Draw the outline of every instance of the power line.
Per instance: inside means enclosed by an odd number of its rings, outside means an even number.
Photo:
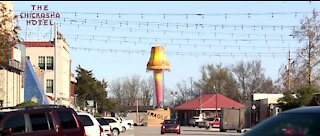
[[[312,12],[275,12],[255,13],[251,12],[243,13],[119,13],[115,13],[95,12],[78,12],[60,11],[50,11],[53,12],[65,14],[70,14],[75,16],[76,17],[80,15],[95,15],[97,18],[102,16],[105,15],[117,16],[120,18],[123,16],[136,16],[142,18],[143,18],[146,16],[159,16],[163,18],[165,18],[169,16],[182,16],[186,18],[187,19],[190,17],[194,16],[203,18],[206,16],[222,16],[226,18],[229,16],[245,16],[249,18],[253,16],[269,16],[273,17],[276,15],[294,15],[295,17],[300,14],[312,14]],[[27,13],[34,12],[31,10],[14,10],[14,12],[21,13]],[[316,12],[319,13],[320,13],[320,12]]]
[[[285,46],[253,46],[247,45],[243,46],[235,45],[212,44],[190,43],[189,42],[185,43],[162,42],[159,40],[163,39],[177,41],[182,40],[180,39],[174,39],[174,40],[171,38],[158,38],[140,37],[136,37],[116,36],[109,36],[89,35],[84,35],[68,34],[64,34],[65,39],[66,38],[68,38],[71,40],[76,40],[74,41],[81,40],[86,40],[91,42],[96,41],[101,41],[106,43],[113,42],[117,42],[121,44],[126,43],[136,44],[135,45],[142,43],[143,44],[150,44],[148,45],[155,44],[163,44],[167,46],[173,45],[174,46],[180,46],[180,48],[183,46],[191,46],[196,48],[199,47],[204,46],[209,48],[214,47],[234,48],[239,48],[237,49],[245,48],[249,48],[256,49],[260,48],[267,49],[284,49],[293,48],[297,48],[299,47]],[[144,42],[141,40],[146,39],[154,40],[154,42]],[[131,38],[135,39],[137,40],[133,41],[127,40]],[[108,39],[96,39],[100,37],[103,37]],[[187,41],[196,41],[193,39],[187,39]],[[31,33],[37,34],[33,32],[29,32],[28,34],[33,34]],[[50,34],[48,33],[47,32],[45,36],[47,36]],[[118,40],[110,40],[112,39],[120,39]],[[87,38],[87,37],[91,37],[92,38]],[[201,42],[201,39],[197,39],[200,40]]]
[[[99,24],[96,26],[109,25],[107,24],[121,25],[119,24],[126,25],[131,25],[150,26],[154,26],[158,27],[162,26],[167,27],[175,27],[192,28],[192,27],[199,28],[209,27],[214,29],[215,28],[236,28],[240,29],[247,28],[251,28],[262,29],[262,30],[265,28],[274,28],[281,29],[290,28],[292,29],[300,26],[295,25],[265,25],[257,24],[253,25],[241,24],[234,24],[230,25],[222,24],[215,24],[195,23],[190,23],[170,22],[163,22],[145,21],[141,21],[143,22],[137,21],[126,21],[108,20],[94,19],[90,19],[70,18],[62,18],[62,20],[56,19],[59,22],[68,22],[86,24],[95,23]],[[312,26],[315,27],[319,27],[317,26]]]
[[[190,34],[205,35],[209,34],[214,36],[221,35],[228,35],[232,37],[237,36],[249,36],[247,37],[254,36],[262,36],[266,38],[267,37],[281,37],[290,36],[289,34],[285,35],[286,34],[277,34],[279,35],[274,34],[270,34],[248,33],[239,34],[235,33],[215,32],[217,31],[208,32],[194,31],[172,30],[164,29],[147,29],[141,28],[123,27],[116,27],[112,26],[108,27],[103,27],[99,25],[89,25],[81,24],[81,27],[92,27],[96,29],[101,28],[105,28],[112,29],[113,31],[116,29],[121,29],[126,30],[130,32],[142,31],[147,32],[161,32],[165,34],[166,33],[180,33],[181,35],[186,34]],[[73,26],[77,27],[78,29],[80,28],[80,24],[75,24],[77,25],[70,23],[63,23],[59,22],[60,26],[61,26],[61,24]],[[263,28],[263,27],[264,26],[260,27]]]
[[[242,56],[246,57],[255,56],[261,57],[264,56],[274,57],[279,56],[286,56],[286,52],[282,52],[264,53],[257,52],[253,53],[248,53],[244,52],[242,53],[238,52],[234,53],[228,53],[210,52],[180,52],[170,51],[166,51],[166,54],[171,55],[190,56],[207,56],[211,57],[216,56],[216,57],[227,56],[235,57]],[[96,51],[102,53],[106,52],[115,53],[126,53],[133,54],[131,53],[142,54],[150,54],[150,51],[144,50],[136,50],[118,49],[111,49],[93,48],[75,47],[71,46],[70,49],[76,50],[91,51]]]

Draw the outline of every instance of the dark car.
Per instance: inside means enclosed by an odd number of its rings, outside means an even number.
[[[39,106],[27,107],[22,108],[8,107],[4,108],[0,108],[0,135],[3,136],[19,135],[38,136],[85,136],[86,134],[84,127],[77,116],[77,113],[71,108],[65,106],[55,105],[43,105]]]
[[[178,124],[176,120],[164,120],[161,127],[161,134],[168,133],[175,133],[180,134],[181,132],[181,127],[179,123]]]
[[[319,124],[320,118],[320,106],[309,106],[311,107],[306,107],[298,108],[282,112],[277,115],[262,122],[250,130],[245,132],[243,136],[320,136]]]

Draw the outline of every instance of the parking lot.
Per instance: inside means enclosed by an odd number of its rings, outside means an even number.
[[[241,134],[235,131],[219,132],[219,129],[207,129],[195,127],[190,127],[182,126],[181,130],[182,130],[180,135],[189,136],[209,136],[207,135],[214,136],[240,136]],[[124,133],[120,134],[120,136],[162,136],[160,133],[160,126],[158,127],[144,127],[138,126],[140,127],[135,126],[133,129],[129,130]],[[173,134],[168,133],[163,135],[176,135],[178,134]]]

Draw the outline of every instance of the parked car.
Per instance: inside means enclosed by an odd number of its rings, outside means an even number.
[[[181,132],[181,127],[179,123],[178,124],[176,120],[164,120],[161,127],[161,134],[168,133],[175,133],[180,134]]]
[[[0,108],[0,135],[3,136],[17,135],[40,136],[87,136],[84,128],[74,109],[59,105],[39,105],[41,106],[36,106],[20,108],[10,107]]]
[[[127,124],[129,127],[129,128],[133,126],[134,122],[133,124],[133,120],[129,120],[122,117],[117,117],[117,119],[123,123]]]
[[[111,117],[119,121],[121,125],[122,131],[123,132],[124,132],[130,129],[131,127],[131,125],[129,125],[128,121],[123,119],[124,118],[115,117]]]
[[[201,116],[194,116],[193,118],[189,120],[189,125],[194,127],[199,125],[197,124],[202,121],[203,121],[204,118]]]
[[[114,134],[112,134],[111,130],[112,130],[111,126],[108,124],[110,123],[103,119],[101,120],[99,120],[96,118],[100,125],[103,129],[104,130],[109,130],[110,131],[110,135],[113,136],[118,136],[118,133]]]
[[[293,109],[286,111],[282,112],[277,115],[267,119],[261,122],[251,129],[247,131],[242,135],[245,136],[319,136],[320,134],[319,128],[320,112],[320,106],[308,106],[310,107],[305,107]]]
[[[122,129],[121,127],[121,123],[116,119],[112,117],[113,118],[107,117],[98,117],[96,118],[97,120],[100,124],[104,124],[108,123],[110,125],[111,129],[112,136],[118,136],[120,133]]]
[[[84,126],[86,133],[87,131],[87,136],[111,136],[111,134],[110,127],[105,127],[105,129],[102,128],[99,123],[94,117],[92,114],[85,112],[79,112],[77,113],[80,119],[80,120]]]
[[[206,129],[211,128],[219,128],[220,126],[220,118],[218,117],[214,117],[216,118],[207,118],[200,122],[199,121],[198,127],[203,128],[208,128]]]

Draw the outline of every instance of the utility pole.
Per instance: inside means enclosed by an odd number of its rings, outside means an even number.
[[[308,40],[309,38],[308,51],[308,66],[307,64],[308,70],[308,83],[310,87],[311,84],[311,47],[312,49],[311,45],[311,41],[309,36]]]
[[[138,108],[138,100],[140,99],[137,99],[136,102],[136,122],[138,125],[139,121]]]
[[[54,105],[56,105],[57,97],[57,89],[58,91],[57,86],[57,67],[58,69],[57,64],[57,38],[58,40],[57,35],[58,37],[57,30],[57,24],[55,21],[54,26],[54,74],[53,89],[53,95],[54,95],[53,97]]]
[[[218,113],[217,106],[218,108],[217,101],[218,103],[217,98],[217,91],[215,85],[214,86],[214,90],[216,95],[215,98],[216,96],[215,101],[216,105],[215,103],[215,107],[216,113],[215,111],[216,115],[217,117],[218,115]]]
[[[291,83],[290,78],[290,74],[291,64],[290,51],[289,49],[288,58],[288,71],[287,76],[288,80],[287,78],[288,84],[288,90],[291,91],[291,87],[290,84],[291,86],[290,81]]]

